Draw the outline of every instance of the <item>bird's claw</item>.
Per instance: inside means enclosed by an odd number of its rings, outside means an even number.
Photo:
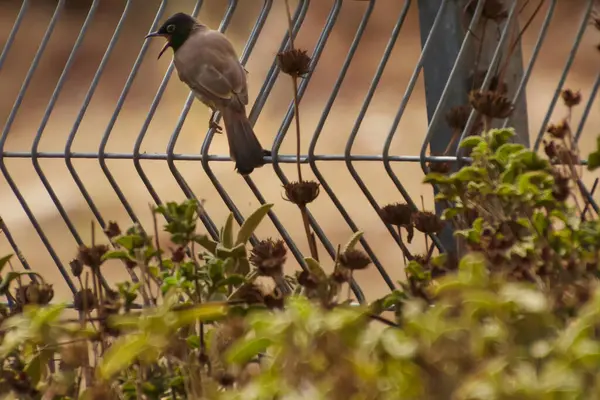
[[[212,120],[210,120],[209,124],[209,128],[214,130],[217,133],[222,133],[222,128],[219,124]]]

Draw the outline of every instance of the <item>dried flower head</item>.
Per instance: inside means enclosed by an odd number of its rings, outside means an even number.
[[[339,258],[340,264],[345,268],[352,270],[362,270],[368,267],[371,263],[371,261],[367,254],[360,250],[356,249],[351,249],[353,250],[348,250],[342,253]]]
[[[431,162],[427,164],[430,171],[435,173],[446,174],[450,172],[451,168],[451,164],[448,162]]]
[[[298,182],[291,182],[284,185],[285,195],[285,200],[289,201],[299,206],[303,207],[315,200],[318,196],[320,191],[320,184],[314,181],[300,181]]]
[[[88,266],[92,268],[98,268],[103,262],[102,258],[104,254],[108,251],[108,247],[105,245],[97,245],[90,247],[84,246],[86,245],[81,245],[78,252],[77,259],[84,265]]]
[[[552,194],[555,200],[562,202],[567,200],[571,192],[570,183],[571,180],[569,175],[562,171],[553,167],[552,174],[554,178],[554,183],[552,191]]]
[[[469,96],[470,104],[479,112],[483,115],[489,118],[503,119],[508,117],[513,113],[514,107],[511,101],[501,93],[493,91],[483,91],[475,90],[470,92]]]
[[[44,283],[30,282],[29,284],[22,286],[18,287],[16,294],[16,298],[19,303],[23,305],[28,304],[45,305],[49,304],[53,297],[54,293],[53,286],[49,284]]]
[[[181,263],[185,258],[186,253],[185,252],[185,248],[182,246],[178,246],[175,250],[171,249],[171,260],[175,263]]]
[[[563,119],[559,124],[550,124],[547,129],[546,131],[553,137],[558,139],[562,139],[566,137],[570,131],[570,127],[567,120]]]
[[[467,105],[462,105],[453,107],[447,112],[446,117],[446,121],[449,127],[456,131],[462,132],[465,128],[467,124],[472,108],[471,106]]]
[[[297,278],[298,284],[309,290],[315,289],[318,287],[319,283],[319,279],[313,274],[306,270],[302,270],[298,275]]]
[[[444,227],[444,222],[436,214],[429,212],[421,211],[414,213],[412,217],[415,228],[421,232],[426,233],[437,233],[441,231]]]
[[[277,54],[277,60],[281,71],[289,75],[297,77],[302,77],[310,72],[311,57],[308,55],[306,50],[296,49],[290,49]]]
[[[107,236],[112,239],[113,238],[118,236],[121,235],[121,231],[119,226],[116,222],[112,221],[109,221],[108,225],[104,231]]]
[[[265,276],[274,277],[281,276],[283,272],[283,266],[286,260],[286,249],[283,240],[274,240],[269,238],[260,242],[252,249],[249,260],[254,266],[256,266],[260,275]]]
[[[562,91],[561,96],[565,105],[570,108],[574,107],[580,104],[582,97],[580,91],[575,92],[570,89],[566,89]]]
[[[390,204],[383,207],[380,212],[380,216],[385,223],[396,226],[407,226],[412,225],[412,221],[411,217],[413,212],[413,208],[408,204],[396,203],[394,204]]]
[[[74,298],[74,309],[78,311],[91,311],[95,309],[97,304],[96,303],[96,299],[91,289],[87,288],[79,291],[75,293]]]
[[[500,82],[498,75],[493,75],[489,83],[489,91],[499,92],[500,94],[505,95],[508,93],[508,86],[505,81]],[[479,70],[472,75],[472,84],[474,88],[480,88],[483,86],[486,77],[488,73],[488,70]]]
[[[79,277],[81,274],[83,270],[83,266],[82,262],[78,259],[73,259],[69,264],[72,273],[74,277]]]
[[[331,278],[336,282],[341,284],[350,282],[350,281],[352,277],[352,271],[346,268],[342,267],[339,267],[335,269],[335,271],[331,274]]]
[[[283,294],[279,288],[275,287],[272,292],[265,295],[264,298],[264,304],[270,309],[283,309],[284,305],[284,298]]]
[[[553,141],[548,141],[544,140],[543,142],[544,146],[544,151],[548,158],[551,160],[555,159],[558,155],[557,144]]]
[[[248,304],[260,304],[264,302],[264,297],[263,292],[259,286],[254,283],[246,283],[241,286],[230,299],[231,301],[240,300]]]

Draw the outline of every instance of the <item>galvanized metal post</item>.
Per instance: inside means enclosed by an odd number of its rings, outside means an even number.
[[[454,75],[447,89],[447,97],[440,112],[444,115],[453,107],[468,104],[468,94],[471,88],[477,51],[479,44],[478,40],[467,49],[469,53],[459,64],[455,64],[466,33],[469,17],[465,15],[466,1],[455,0],[448,3],[439,29],[433,33],[431,44],[434,48],[427,55],[424,62],[424,75],[428,121],[431,121],[448,83],[452,70]],[[483,37],[484,41],[478,69],[484,71],[493,57],[499,43],[498,29],[503,30],[505,21],[499,25],[489,23],[485,35],[475,35],[479,38]],[[423,45],[432,32],[431,28],[439,8],[439,0],[418,0],[421,40]],[[513,51],[505,77],[509,92],[509,97],[514,95],[523,77],[523,71],[520,44]],[[516,104],[517,108],[515,113],[511,118],[510,123],[518,132],[518,142],[528,145],[527,113],[524,93],[522,93]],[[430,144],[430,151],[432,155],[443,153],[451,142],[453,132],[446,123],[440,123],[435,127]],[[447,252],[456,248],[451,227],[447,226],[439,236]],[[505,56],[509,47],[513,45],[517,35],[509,34],[509,40],[504,45],[501,55]],[[515,17],[510,28],[518,32],[518,24]],[[440,204],[436,204],[436,211],[439,215],[444,210]],[[448,154],[453,155],[458,143],[454,143]]]

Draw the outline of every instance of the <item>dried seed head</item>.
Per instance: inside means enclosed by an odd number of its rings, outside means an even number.
[[[292,49],[281,52],[277,56],[277,60],[281,71],[289,75],[297,77],[302,77],[310,72],[311,57],[308,55],[306,50],[296,49]]]
[[[249,260],[253,265],[257,267],[259,274],[263,276],[276,277],[280,277],[283,272],[283,266],[286,260],[286,249],[283,240],[274,240],[269,238],[260,242],[252,249]]]
[[[483,115],[489,118],[503,119],[508,117],[512,114],[514,107],[510,100],[501,93],[493,91],[483,91],[475,90],[470,92],[469,96],[470,104],[479,112]]]
[[[412,217],[415,228],[421,232],[426,233],[437,233],[441,231],[444,227],[444,223],[435,213],[427,212],[421,211],[414,213]]]
[[[548,141],[544,140],[543,142],[544,146],[544,151],[548,158],[551,160],[555,159],[558,155],[557,144],[553,141]]]
[[[566,89],[562,91],[561,96],[565,105],[569,108],[572,108],[580,104],[582,97],[580,91],[575,92],[570,89]]]
[[[360,250],[354,249],[353,250],[349,250],[342,253],[339,258],[340,264],[345,268],[349,270],[362,270],[368,267],[371,263],[371,261],[367,254]]]
[[[78,253],[77,258],[82,264],[90,267],[94,269],[99,267],[103,263],[102,258],[104,254],[108,251],[108,247],[105,245],[97,245],[90,248],[84,245],[81,245]]]
[[[279,288],[275,287],[271,293],[265,295],[264,300],[264,304],[270,309],[283,309],[284,305],[284,298],[283,294]]]
[[[264,302],[264,297],[263,292],[259,286],[254,283],[249,283],[241,286],[234,296],[231,297],[230,300],[241,300],[248,304],[260,304]]]
[[[462,105],[451,108],[446,115],[446,121],[450,128],[457,131],[463,131],[466,126],[469,117],[471,112],[471,107],[466,105]]]
[[[18,291],[18,299],[21,304],[30,304],[45,305],[49,304],[52,299],[54,295],[54,291],[52,285],[44,283],[40,284],[35,282],[31,282],[26,285],[21,287]]]
[[[112,221],[109,221],[108,225],[104,231],[107,236],[112,239],[113,238],[118,236],[121,235],[121,231],[119,226],[116,222]]]
[[[567,200],[571,193],[570,182],[571,181],[570,176],[558,169],[553,169],[552,174],[554,178],[554,183],[552,191],[552,194],[555,200],[562,202]]]
[[[488,90],[491,91],[498,92],[503,95],[506,95],[508,92],[508,86],[505,81],[499,82],[499,75],[494,75],[491,79]],[[485,80],[488,70],[480,70],[473,74],[472,79],[472,84],[474,88],[481,88]]]
[[[566,137],[570,131],[570,127],[567,120],[563,119],[559,124],[550,124],[547,129],[547,132],[553,137],[558,139],[562,139]]]
[[[75,293],[74,298],[74,309],[78,311],[93,311],[96,307],[96,299],[91,289],[87,288],[79,291]]]
[[[342,267],[339,267],[335,269],[336,270],[332,273],[331,277],[334,281],[341,284],[350,282],[350,281],[352,277],[352,271],[346,268]]]
[[[180,246],[174,250],[171,249],[172,255],[171,254],[171,259],[174,263],[178,263],[182,262],[185,258],[185,248],[181,246]]]
[[[315,200],[318,196],[320,191],[320,187],[319,183],[312,181],[302,181],[298,182],[291,182],[284,185],[285,195],[285,200],[289,201],[299,206],[303,207]]]
[[[317,288],[319,283],[319,279],[313,274],[308,271],[304,270],[299,273],[299,274],[297,278],[298,284],[309,290],[315,289]]]
[[[448,162],[431,162],[427,164],[430,171],[435,173],[446,174],[450,172],[451,168],[451,164]]]
[[[390,204],[383,207],[380,212],[380,215],[383,221],[387,224],[398,226],[408,226],[413,224],[411,218],[413,211],[412,207],[407,204],[396,203],[394,204]]]
[[[82,262],[78,259],[73,259],[69,264],[72,273],[74,277],[79,277],[81,274],[83,270],[83,266]]]

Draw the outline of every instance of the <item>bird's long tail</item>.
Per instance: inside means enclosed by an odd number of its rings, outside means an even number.
[[[265,153],[259,141],[254,132],[250,122],[245,113],[244,108],[236,107],[226,107],[222,112],[226,132],[230,150],[230,155],[236,163],[235,167],[238,172],[243,175],[248,175],[255,169],[264,165],[263,157]]]

